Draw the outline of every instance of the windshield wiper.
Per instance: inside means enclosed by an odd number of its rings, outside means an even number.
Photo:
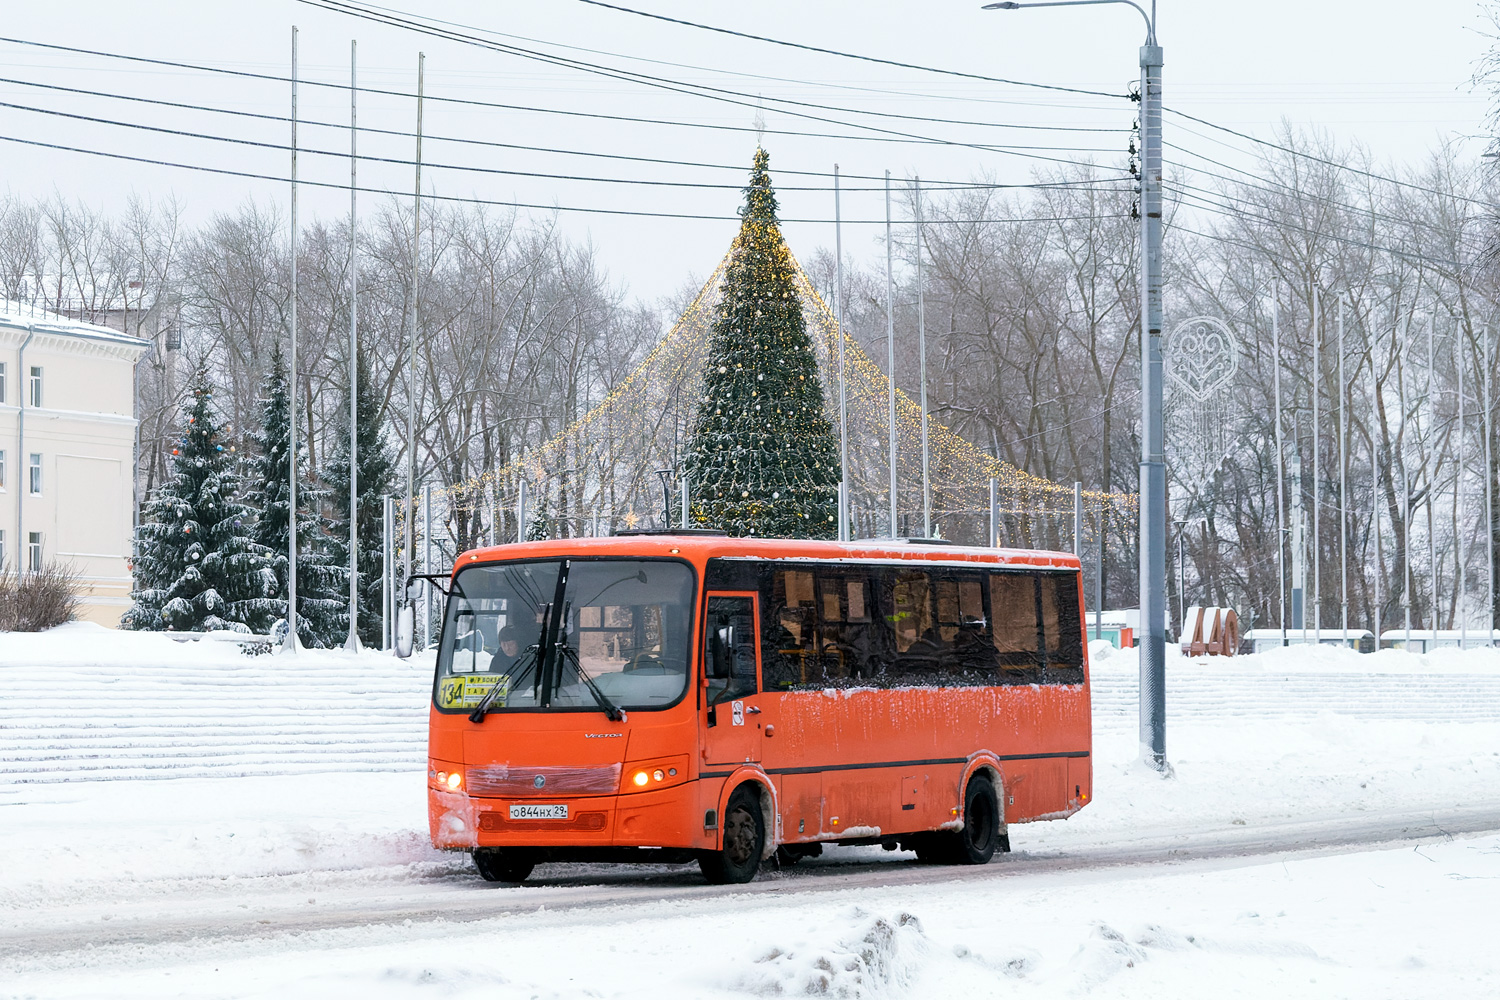
[[[576,652],[570,647],[563,643],[559,647],[564,656],[573,666],[576,672],[593,696],[610,721],[625,721],[625,713],[615,705],[602,691],[594,680],[583,668]]]
[[[516,665],[522,665],[522,669],[513,675],[506,675],[506,679],[517,686],[532,671],[536,669],[538,662],[538,646],[532,645],[516,661]],[[470,722],[481,723],[502,690],[501,677],[497,676],[495,683],[485,695],[469,716]],[[523,663],[523,658],[529,654],[530,660]],[[506,685],[503,689],[508,690],[510,685]]]

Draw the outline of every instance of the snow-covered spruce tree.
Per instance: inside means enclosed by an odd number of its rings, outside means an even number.
[[[253,539],[268,549],[276,586],[273,597],[284,603],[287,592],[289,525],[289,474],[290,412],[287,368],[279,344],[273,350],[270,366],[262,385],[261,430],[250,435],[259,452],[250,462],[244,500],[257,512]],[[330,646],[342,641],[346,627],[347,572],[343,564],[334,564],[327,554],[327,541],[317,518],[311,511],[327,501],[326,493],[301,474],[304,452],[299,448],[297,597],[299,638],[305,646]]]
[[[381,418],[381,401],[370,376],[364,353],[358,357],[357,427],[358,498],[358,634],[363,645],[378,646],[382,633],[381,586],[384,563],[382,530],[383,496],[392,492],[395,466]],[[335,431],[336,448],[324,468],[323,478],[329,490],[329,504],[334,514],[328,524],[328,556],[337,566],[348,567],[349,482],[348,407],[339,407],[340,418]],[[348,584],[345,578],[338,628],[340,636],[347,635]]]
[[[205,371],[197,372],[184,413],[186,428],[179,445],[172,450],[172,474],[146,504],[134,569],[135,603],[122,618],[123,627],[152,630],[203,631],[217,629],[265,632],[282,609],[272,597],[276,583],[267,549],[252,537],[254,514],[238,497],[238,480],[233,469],[233,449],[221,435],[212,407],[213,391]]]
[[[685,466],[691,487],[692,518],[696,523],[743,536],[830,538],[837,532],[838,443],[825,411],[823,390],[794,277],[793,262],[776,220],[777,204],[769,176],[767,152],[757,148],[742,210],[742,227],[732,247],[722,284],[720,309],[712,325],[709,359]]]

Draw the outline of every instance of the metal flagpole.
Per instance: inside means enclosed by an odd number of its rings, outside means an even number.
[[[1073,492],[1074,515],[1073,520],[1073,553],[1081,559],[1082,548],[1081,535],[1083,515],[1082,500],[1082,483],[1075,480]]]
[[[425,53],[419,52],[416,115],[416,144],[412,254],[413,264],[411,298],[410,352],[408,378],[407,445],[407,470],[405,500],[405,578],[409,579],[412,573],[415,543],[416,469],[416,416],[418,387],[417,378],[417,345],[418,341],[420,288],[421,179]]]
[[[835,283],[835,308],[839,394],[840,438],[840,478],[839,529],[838,536],[841,541],[849,541],[852,534],[850,526],[847,412],[847,394],[845,360],[845,339],[842,324],[844,295],[842,273],[840,190],[839,165],[834,164],[834,177],[836,266]]]
[[[1464,418],[1465,414],[1464,397],[1462,326],[1455,330],[1454,345],[1455,355],[1457,398],[1457,458],[1453,499],[1457,529],[1455,536],[1455,555],[1458,565],[1458,585],[1454,603],[1459,620],[1460,638],[1460,649],[1465,648],[1467,636],[1467,617],[1465,612],[1466,584],[1466,562],[1467,546],[1462,540],[1467,537],[1460,520],[1462,508],[1461,495],[1465,465]]]
[[[1344,338],[1345,297],[1341,291],[1338,301],[1337,330],[1338,352],[1338,376],[1339,396],[1338,411],[1340,500],[1339,506],[1340,562],[1341,569],[1340,588],[1342,643],[1346,648],[1348,644],[1348,580],[1347,557],[1347,423],[1346,402],[1348,387],[1345,376]]]
[[[1277,560],[1279,583],[1279,625],[1281,632],[1281,645],[1287,645],[1284,506],[1282,418],[1280,366],[1279,317],[1279,285],[1273,285],[1272,321],[1274,438],[1276,455],[1276,475],[1277,497],[1276,529],[1278,544]]]
[[[359,652],[358,621],[358,553],[357,410],[358,376],[357,298],[357,98],[356,65],[357,42],[351,39],[350,197],[351,201],[349,266],[350,272],[349,407],[349,464],[350,482],[349,559],[348,632],[344,648],[352,652]]]
[[[1312,291],[1312,339],[1313,361],[1312,422],[1312,512],[1313,518],[1312,557],[1313,570],[1312,589],[1314,643],[1321,640],[1321,608],[1320,563],[1321,538],[1320,525],[1321,492],[1320,467],[1320,415],[1321,339],[1321,320],[1320,297],[1315,286]]]
[[[430,482],[423,484],[422,490],[423,530],[423,548],[422,571],[426,573],[432,573],[432,486]],[[430,581],[424,581],[423,592],[423,630],[420,648],[425,649],[431,638],[432,614],[432,585]]]
[[[394,606],[394,590],[391,579],[395,569],[394,552],[394,498],[386,494],[382,499],[382,563],[383,569],[381,577],[382,641],[382,648],[388,649],[393,646]]]
[[[1402,547],[1403,561],[1403,605],[1406,649],[1410,648],[1411,616],[1410,600],[1411,582],[1411,525],[1410,482],[1405,463],[1405,448],[1402,452],[1401,471],[1403,494],[1403,529],[1405,543]],[[1408,322],[1404,328],[1402,352],[1398,360],[1398,405],[1400,409],[1401,425],[1400,435],[1404,437],[1407,412],[1404,371],[1406,358],[1409,354],[1410,329]]]
[[[1373,650],[1378,653],[1380,647],[1382,602],[1381,590],[1382,552],[1381,529],[1381,506],[1379,492],[1379,450],[1377,434],[1379,406],[1378,378],[1376,364],[1376,334],[1373,327],[1367,327],[1370,367],[1371,411],[1369,425],[1371,448],[1371,479],[1372,513],[1375,560],[1373,577],[1374,581],[1374,598],[1373,617],[1374,633]]]
[[[1496,514],[1493,489],[1494,471],[1490,464],[1491,456],[1490,434],[1492,429],[1490,422],[1490,372],[1495,360],[1490,351],[1490,328],[1485,327],[1485,555],[1485,564],[1488,568],[1487,584],[1485,588],[1485,645],[1490,645],[1496,633],[1496,533]]]
[[[999,545],[999,521],[997,480],[992,477],[988,481],[989,491],[989,544],[992,548]]]
[[[1431,604],[1429,627],[1435,630],[1438,626],[1438,585],[1435,534],[1435,491],[1431,489],[1435,469],[1428,472],[1428,496],[1426,506],[1428,526],[1428,537]],[[1428,416],[1429,431],[1437,422],[1432,395],[1432,388],[1435,365],[1434,316],[1428,315],[1428,362],[1426,375],[1425,400]],[[1424,472],[1427,465],[1424,449]]]
[[[1493,489],[1494,471],[1491,461],[1490,435],[1493,428],[1490,423],[1490,375],[1494,362],[1494,356],[1490,351],[1490,328],[1485,327],[1485,551],[1485,564],[1488,568],[1488,584],[1485,588],[1485,645],[1490,645],[1496,633],[1496,514]]]
[[[286,620],[289,628],[283,644],[286,650],[295,654],[299,647],[297,616],[298,605],[297,588],[299,539],[297,518],[298,438],[297,386],[298,374],[297,335],[297,289],[298,224],[297,209],[297,132],[298,28],[292,27],[291,88],[291,186],[290,209],[290,278],[288,392],[289,426],[288,457],[289,462],[287,604]]]
[[[887,257],[887,293],[889,404],[888,429],[889,448],[890,512],[889,536],[894,539],[898,533],[897,516],[897,478],[896,399],[894,338],[892,239],[890,174],[887,169],[885,177],[886,229]]]
[[[916,227],[916,268],[920,381],[922,486],[924,537],[932,537],[931,497],[929,469],[928,410],[924,294],[923,283],[923,218],[919,177],[913,180]]]

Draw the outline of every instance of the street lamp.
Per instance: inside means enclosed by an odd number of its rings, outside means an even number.
[[[1141,277],[1142,421],[1140,482],[1140,735],[1143,753],[1155,768],[1165,770],[1165,655],[1167,503],[1165,477],[1163,417],[1163,377],[1161,352],[1162,202],[1161,72],[1164,52],[1156,40],[1154,0],[1150,14],[1133,0],[1042,0],[1038,2],[1000,2],[984,5],[984,9],[1014,10],[1031,7],[1051,7],[1125,3],[1138,11],[1146,22],[1146,40],[1139,50],[1142,154],[1140,187],[1142,260]]]

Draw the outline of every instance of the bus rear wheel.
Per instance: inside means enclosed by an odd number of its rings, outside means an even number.
[[[483,879],[490,882],[517,883],[524,881],[532,872],[535,866],[535,860],[513,851],[495,850],[475,850],[472,855],[476,868]]]
[[[719,850],[701,852],[699,856],[699,866],[706,879],[712,884],[737,884],[750,882],[757,874],[765,843],[765,828],[758,795],[749,785],[742,785],[733,792],[724,811],[722,826],[722,846]]]
[[[965,792],[963,829],[948,833],[927,834],[915,845],[919,860],[927,863],[981,865],[988,863],[998,849],[1005,851],[1009,850],[1008,839],[1001,831],[1000,807],[993,783],[986,774],[976,774],[969,782]]]

